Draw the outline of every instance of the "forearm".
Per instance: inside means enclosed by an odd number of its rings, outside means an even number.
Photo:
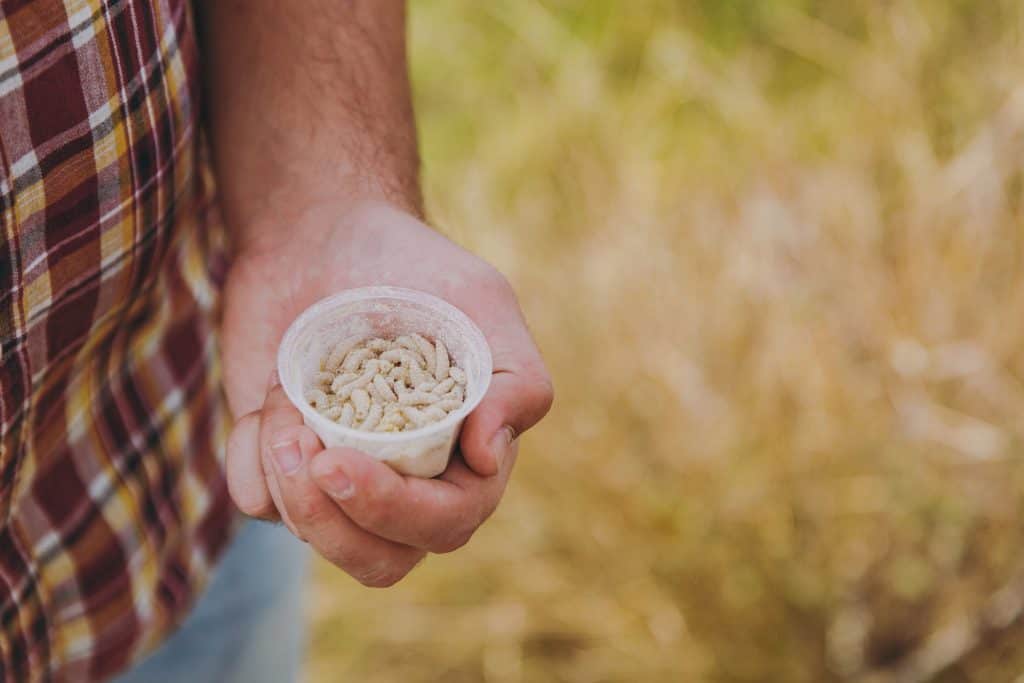
[[[271,245],[288,237],[288,220],[309,205],[376,199],[390,201],[417,214],[421,212],[416,139],[405,55],[405,3],[401,0],[205,0],[200,3],[200,31],[203,49],[206,114],[223,212],[238,248]]]

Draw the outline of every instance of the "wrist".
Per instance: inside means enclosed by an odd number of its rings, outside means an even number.
[[[395,201],[369,193],[334,193],[328,196],[305,195],[301,200],[275,205],[263,201],[263,209],[250,214],[251,218],[230,231],[232,260],[283,262],[298,260],[308,260],[311,256],[345,243],[346,233],[376,229],[375,215],[379,216],[381,212],[398,212],[419,219],[419,214],[409,201]]]
[[[380,155],[373,164],[355,164],[343,157],[311,154],[300,160],[268,145],[265,165],[261,168],[240,168],[229,163],[217,163],[220,206],[236,255],[255,247],[261,249],[277,246],[294,238],[293,226],[315,224],[307,218],[312,213],[344,214],[366,202],[383,202],[418,218],[423,219],[422,197],[418,177],[418,163],[415,159],[393,160],[387,155]],[[325,222],[319,221],[319,228],[325,228]]]

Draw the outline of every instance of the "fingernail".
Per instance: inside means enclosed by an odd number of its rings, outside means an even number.
[[[340,500],[346,500],[352,497],[355,493],[355,489],[354,485],[341,468],[336,467],[329,470],[319,477],[326,491],[334,498]]]
[[[492,438],[490,442],[490,449],[494,456],[496,467],[500,470],[504,460],[506,457],[510,446],[514,438],[514,434],[512,428],[506,425],[501,428]]]
[[[267,389],[268,392],[280,383],[280,378],[276,369],[271,372],[268,382]]]
[[[281,472],[285,474],[291,474],[299,468],[302,462],[302,457],[299,442],[296,440],[276,444],[271,447],[271,451]]]

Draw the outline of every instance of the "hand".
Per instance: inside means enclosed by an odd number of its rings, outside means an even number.
[[[282,519],[296,535],[313,545],[320,554],[368,586],[389,586],[403,577],[428,552],[449,552],[462,546],[498,505],[517,455],[517,437],[546,415],[553,398],[550,378],[525,325],[510,285],[496,270],[409,215],[375,202],[344,211],[335,206],[318,206],[287,226],[277,226],[276,237],[245,248],[233,264],[226,287],[222,340],[226,391],[233,413],[239,417],[228,443],[227,472],[230,495],[244,514],[265,519]],[[441,477],[429,480],[401,476],[383,464],[356,450],[324,447],[274,381],[266,386],[275,366],[277,347],[289,323],[313,302],[346,288],[384,284],[408,287],[435,294],[460,308],[476,322],[490,343],[495,369],[487,395],[465,422],[460,439],[461,458],[455,456]]]

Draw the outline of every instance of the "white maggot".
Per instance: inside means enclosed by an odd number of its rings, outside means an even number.
[[[415,333],[393,339],[373,338],[360,343],[337,344],[321,364],[322,371],[315,374],[312,387],[306,393],[306,400],[327,418],[345,426],[365,431],[402,431],[425,426],[444,419],[463,404],[466,375],[462,369],[452,364],[447,348],[440,340],[432,342],[423,336]]]

